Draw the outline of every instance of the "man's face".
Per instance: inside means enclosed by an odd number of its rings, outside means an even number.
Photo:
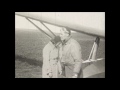
[[[68,31],[61,29],[60,32],[60,36],[62,41],[67,39],[69,35],[70,34],[66,33]]]

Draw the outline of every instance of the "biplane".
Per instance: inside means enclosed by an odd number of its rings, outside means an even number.
[[[51,28],[49,28],[43,23],[46,23],[60,27],[64,27],[76,32],[83,33],[88,35],[93,36],[96,38],[93,44],[91,51],[87,60],[83,60],[82,64],[83,63],[84,64],[89,63],[89,65],[85,66],[87,67],[83,69],[83,78],[89,78],[90,76],[97,75],[101,73],[105,73],[105,65],[103,65],[96,62],[98,62],[102,60],[105,60],[105,58],[96,58],[96,56],[98,49],[100,41],[100,38],[105,39],[105,29],[101,29],[88,27],[83,26],[79,23],[75,24],[77,23],[71,23],[71,22],[60,19],[55,20],[54,18],[49,17],[42,15],[42,16],[35,14],[31,12],[15,12],[15,15],[20,15],[18,16],[24,17],[31,23],[39,30],[44,33],[47,37],[51,39],[55,37],[56,36],[55,33],[51,32],[53,31],[49,29]],[[43,26],[49,30],[49,32],[47,32],[36,25],[32,20],[39,21]]]

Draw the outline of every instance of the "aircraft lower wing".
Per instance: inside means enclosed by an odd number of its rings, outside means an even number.
[[[83,69],[83,78],[105,78],[105,61],[103,60],[101,60],[97,62],[94,62]]]
[[[92,60],[93,59],[83,61],[82,63],[86,63],[95,62],[102,60],[106,60],[103,58],[98,58],[100,59]]]
[[[84,27],[79,24],[70,23],[69,21],[65,21],[61,19],[57,20],[53,19],[55,18],[45,17],[44,15],[40,16],[42,15],[37,15],[31,12],[15,12],[15,14],[21,16],[25,17],[39,21],[40,21],[50,24],[62,27],[65,27],[71,30],[83,33],[94,36],[97,36],[105,38],[105,30],[101,30],[89,27]]]

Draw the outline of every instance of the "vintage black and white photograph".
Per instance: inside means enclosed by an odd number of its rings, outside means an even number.
[[[105,12],[15,12],[15,78],[105,78]]]

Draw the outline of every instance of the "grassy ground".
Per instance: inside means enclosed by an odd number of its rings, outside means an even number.
[[[48,43],[49,39],[43,34],[38,31],[37,30],[33,32],[29,31],[23,31],[17,30],[15,33],[15,77],[18,78],[41,78],[42,72],[41,74],[42,60],[42,50],[44,46]],[[73,34],[73,38],[77,40],[80,44],[82,49],[82,57],[85,61],[88,58],[90,51],[92,47],[92,45],[94,41],[95,37],[88,36],[83,34],[80,34],[76,33],[78,34]],[[105,57],[105,41],[103,40],[101,40],[97,55],[98,58]]]

